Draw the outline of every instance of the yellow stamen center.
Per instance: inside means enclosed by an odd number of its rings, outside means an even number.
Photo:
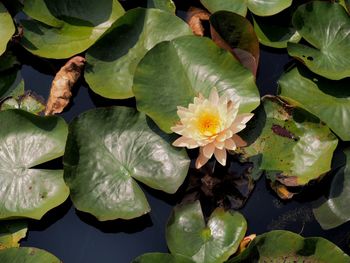
[[[220,117],[217,112],[203,112],[199,117],[198,119],[197,126],[200,133],[206,136],[212,136],[220,132]]]

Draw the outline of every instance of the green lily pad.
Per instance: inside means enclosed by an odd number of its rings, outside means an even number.
[[[143,192],[134,179],[139,181],[152,188],[169,193],[175,193],[186,177],[189,165],[189,160],[185,150],[173,147],[170,143],[176,139],[159,131],[151,120],[147,119],[145,115],[138,112],[134,109],[122,107],[112,107],[92,110],[81,115],[71,123],[64,160],[65,179],[71,190],[71,198],[77,209],[93,214],[97,219],[102,221],[120,218],[129,219],[137,217],[149,212],[150,208]]]
[[[349,263],[350,257],[334,244],[328,240],[318,237],[303,238],[302,236],[288,231],[280,230],[275,230],[258,236],[249,244],[248,248],[236,257],[228,261],[227,263],[240,263],[263,262],[303,262],[322,263],[326,262]]]
[[[1,125],[0,134],[0,183],[2,186],[0,192],[0,219],[24,217],[39,219],[48,211],[64,202],[68,196],[69,191],[63,180],[63,171],[59,170],[47,170],[34,167],[38,165],[59,157],[63,155],[67,133],[67,126],[63,119],[56,117],[41,117],[19,110],[8,110],[0,112],[0,121]]]
[[[248,9],[253,13],[259,16],[270,16],[278,13],[287,8],[292,4],[292,0],[200,0],[203,5],[212,13],[223,10],[234,12],[243,16],[246,16],[247,10]]]
[[[180,255],[174,255],[163,253],[147,253],[136,258],[131,262],[134,263],[181,263],[193,263],[195,262],[190,259]]]
[[[39,115],[44,112],[46,106],[43,98],[39,96],[32,92],[24,92],[24,94],[17,96],[13,96],[8,98],[4,100],[0,103],[0,111],[10,109],[19,109],[32,113],[36,115]]]
[[[172,0],[148,0],[147,3],[147,7],[150,8],[156,8],[162,10],[167,11],[171,13],[175,14],[176,8],[175,4],[174,3]]]
[[[252,73],[241,65],[229,52],[220,48],[207,38],[192,36],[183,36],[171,41],[163,42],[156,46],[146,54],[137,67],[135,72],[133,90],[136,98],[138,110],[144,112],[153,119],[160,128],[166,132],[171,133],[170,128],[179,120],[177,114],[177,106],[183,106],[187,107],[200,92],[207,97],[214,86],[220,94],[224,93],[230,98],[234,100],[240,99],[240,105],[239,112],[244,113],[250,112],[258,106],[260,102],[260,97]]]
[[[170,40],[179,36],[192,34],[190,28],[179,18],[168,12],[155,9],[149,9],[137,8],[128,11],[123,17],[119,19],[107,33],[88,51],[86,56],[88,65],[85,70],[85,78],[92,90],[98,94],[107,98],[120,99],[133,97],[132,86],[134,74],[137,65],[144,55],[159,42]]]
[[[252,26],[248,19],[237,14],[227,11],[219,11],[211,15],[210,19],[211,31],[211,36],[214,41],[221,47],[230,51],[233,55],[237,57],[240,62],[256,76],[256,74],[259,62],[260,53],[259,46],[259,42]]]
[[[324,229],[330,229],[338,226],[350,220],[350,213],[349,209],[350,195],[350,149],[344,150],[344,157],[345,161],[344,165],[336,172],[332,181],[329,194],[328,199],[326,199],[313,210],[315,217],[322,227]]]
[[[241,149],[244,157],[248,158],[260,156],[261,160],[259,169],[267,171],[272,180],[277,180],[288,186],[295,186],[307,184],[311,180],[316,179],[331,169],[331,162],[333,154],[338,142],[337,138],[333,134],[327,126],[314,119],[305,112],[290,107],[274,97],[264,97],[263,104],[255,116],[255,120],[251,121],[253,125],[245,130],[241,135],[250,145]]]
[[[101,36],[118,18],[124,14],[124,10],[117,0],[92,0],[88,1],[76,0],[63,0],[59,1],[53,0],[25,0],[23,10],[27,15],[36,20],[25,20],[21,22],[24,28],[24,36],[21,42],[24,47],[30,52],[41,57],[54,58],[67,58],[84,51],[94,44]]]
[[[5,52],[0,58],[0,103],[4,99],[11,96],[16,96],[20,95],[24,93],[24,83],[21,74],[19,70],[18,62],[15,56],[10,52]]]
[[[302,68],[294,68],[283,75],[279,80],[280,96],[290,104],[304,109],[316,116],[330,127],[342,140],[349,141],[350,137],[349,129],[350,125],[350,92],[348,88],[350,84],[350,79],[346,79],[339,81],[331,81],[325,78],[323,78]]]
[[[288,43],[288,53],[292,56],[300,60],[312,71],[320,75],[330,79],[337,80],[350,76],[350,57],[346,55],[350,48],[350,19],[349,15],[341,5],[335,3],[316,1],[299,6],[293,16],[293,24],[299,33],[306,41],[310,43],[313,47],[302,44]]]
[[[3,250],[0,250],[0,262],[5,263],[44,263],[62,263],[58,258],[46,251],[36,248],[22,247],[20,248],[11,248]]]
[[[192,259],[196,263],[220,263],[226,260],[237,251],[238,247],[246,232],[247,226],[246,220],[239,212],[225,211],[221,208],[215,209],[206,223],[204,219],[199,201],[194,203],[175,207],[167,225],[166,236],[168,247],[172,254],[177,254],[185,256]]]
[[[287,43],[289,42],[293,43],[297,43],[301,40],[301,36],[296,29],[292,26],[291,22],[291,18],[283,12],[275,16],[269,17],[260,17],[254,16],[253,19],[254,25],[254,29],[258,38],[260,43],[266,46],[276,48],[287,48]]]
[[[1,26],[0,35],[0,55],[2,55],[5,51],[7,47],[7,44],[10,40],[15,32],[15,27],[11,16],[8,12],[4,5],[0,2],[0,28]]]
[[[4,222],[4,221],[0,223],[0,250],[6,249],[14,247],[19,247],[19,241],[25,237],[27,233],[27,225],[25,222],[21,221],[8,221]]]

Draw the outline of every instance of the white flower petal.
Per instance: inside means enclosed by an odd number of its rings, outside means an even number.
[[[229,150],[233,150],[232,151],[236,150],[236,148],[237,148],[235,143],[233,139],[230,138],[226,140],[225,143],[225,148]]]
[[[203,155],[207,158],[211,158],[215,150],[215,145],[214,143],[210,143],[201,148],[202,150]]]
[[[183,136],[174,141],[172,145],[178,147],[186,147],[190,149],[197,148],[198,146],[197,142],[194,140]]]
[[[185,128],[182,124],[178,124],[178,125],[171,127],[171,130],[176,133],[182,135],[182,133]]]
[[[250,113],[245,113],[247,114],[241,114],[237,115],[236,119],[234,121],[231,126],[231,130],[234,134],[239,132],[245,128],[246,127],[246,123],[252,118],[254,114]]]
[[[219,102],[219,95],[216,88],[214,88],[216,87],[212,88],[209,98],[209,100],[212,104],[217,105]]]
[[[241,137],[236,134],[235,133],[232,137],[232,139],[238,148],[239,147],[243,147],[247,145],[247,141],[246,143]]]
[[[215,143],[215,147],[219,149],[224,149],[225,144],[224,140],[223,142],[217,142]]]
[[[201,152],[196,160],[195,166],[198,170],[200,168],[208,162],[209,158],[205,157]]]
[[[216,148],[214,154],[215,157],[220,164],[224,166],[226,165],[226,157],[227,159],[226,149],[220,149]]]

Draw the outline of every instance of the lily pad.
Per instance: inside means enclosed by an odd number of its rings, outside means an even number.
[[[175,4],[174,3],[172,0],[148,0],[147,3],[147,7],[150,8],[156,8],[162,10],[167,11],[171,13],[175,14],[176,8]]]
[[[241,113],[248,113],[254,109],[259,105],[260,101],[259,93],[255,83],[254,77],[251,72],[242,66],[229,52],[218,47],[209,39],[201,37],[191,36],[184,36],[173,40],[160,43],[147,53],[136,68],[133,89],[136,98],[138,110],[144,112],[153,119],[160,128],[166,132],[171,133],[170,129],[179,119],[177,115],[177,106],[182,106],[187,107],[199,93],[208,96],[212,88],[216,87],[221,96],[224,92],[230,98],[241,101],[239,111]]]
[[[278,13],[287,8],[292,4],[292,0],[201,0],[201,3],[212,13],[223,10],[234,12],[243,16],[246,16],[247,10],[248,9],[253,13],[259,16],[270,16]]]
[[[291,22],[291,18],[289,13],[282,12],[277,15],[270,17],[259,17],[255,16],[253,17],[254,25],[254,29],[258,38],[260,43],[266,46],[276,48],[287,48],[287,43],[289,42],[294,43],[298,43],[302,38],[296,29],[292,26]]]
[[[107,33],[88,51],[86,56],[88,65],[85,70],[85,77],[91,89],[98,94],[104,97],[118,99],[133,97],[132,86],[135,70],[137,65],[144,55],[159,42],[170,40],[180,36],[192,34],[190,28],[179,18],[168,12],[155,9],[149,9],[137,8],[128,11],[123,17],[119,19]]]
[[[326,262],[349,263],[350,257],[334,244],[327,240],[319,237],[304,238],[297,234],[288,231],[280,230],[275,230],[256,237],[249,245],[248,248],[236,257],[228,261],[227,263],[237,263],[266,262],[305,262],[322,263]]]
[[[25,263],[38,263],[40,262],[45,263],[43,262],[52,263],[62,263],[58,258],[46,251],[40,249],[34,248],[24,247],[20,247],[22,248],[11,248],[3,250],[0,250],[0,262],[5,263],[12,263],[16,262]]]
[[[21,74],[19,70],[18,62],[15,56],[10,52],[5,52],[0,58],[0,101],[7,97],[20,95],[24,93],[24,83]]]
[[[280,91],[280,96],[290,104],[304,109],[316,116],[330,127],[342,140],[349,141],[350,137],[349,129],[350,125],[350,92],[348,88],[350,84],[350,80],[349,78],[339,81],[331,81],[312,73],[305,69],[299,67],[295,67],[283,75],[278,82]]]
[[[4,221],[0,223],[0,250],[6,249],[14,247],[19,247],[19,241],[25,237],[27,233],[27,225],[25,222],[21,221]]]
[[[170,263],[194,263],[194,261],[190,259],[180,255],[174,255],[163,253],[148,253],[143,255],[142,255],[133,260],[132,263],[165,263],[163,262]]]
[[[0,183],[2,186],[0,192],[0,219],[24,217],[39,219],[48,211],[64,202],[68,196],[69,191],[63,180],[63,171],[59,170],[47,170],[34,167],[38,165],[59,157],[63,155],[65,143],[67,135],[67,126],[63,119],[56,117],[41,117],[19,110],[7,110],[0,112],[0,121],[1,125],[0,136]]]
[[[256,114],[253,126],[245,130],[241,135],[251,145],[241,149],[244,157],[249,158],[261,155],[260,169],[267,171],[270,179],[279,181],[288,186],[306,185],[309,181],[319,177],[331,169],[331,162],[333,154],[338,142],[337,138],[332,133],[327,126],[314,119],[307,113],[291,107],[285,104],[274,97],[264,97],[262,106]]]
[[[24,47],[30,52],[41,57],[54,58],[67,58],[84,51],[94,44],[101,36],[118,18],[124,14],[124,10],[117,0],[92,0],[88,1],[76,0],[63,0],[59,1],[53,0],[25,0],[23,10],[27,15],[36,20],[25,20],[21,22],[24,28],[24,36],[21,42]]]
[[[20,109],[34,114],[39,115],[44,112],[46,106],[43,98],[39,96],[32,92],[24,92],[24,94],[17,96],[13,96],[4,100],[0,103],[0,111],[10,109]]]
[[[313,210],[315,216],[318,222],[319,222],[323,229],[330,229],[338,226],[350,220],[350,213],[349,209],[350,195],[350,149],[344,150],[344,157],[345,161],[344,165],[336,172],[332,181],[329,194],[328,199],[325,200],[314,209]]]
[[[152,188],[169,193],[175,193],[186,177],[190,162],[184,149],[180,149],[170,146],[175,137],[166,135],[157,129],[153,122],[134,109],[122,107],[113,107],[92,110],[81,115],[71,123],[64,160],[65,174],[65,179],[71,190],[71,198],[77,209],[93,214],[97,219],[102,221],[120,218],[129,219],[137,217],[149,212],[150,208],[144,194],[134,178]]]
[[[350,19],[349,15],[341,5],[324,1],[313,1],[306,4],[299,6],[293,16],[293,24],[297,31],[306,41],[310,43],[313,47],[302,44],[288,43],[288,53],[292,56],[300,60],[312,71],[320,75],[333,80],[338,80],[346,77],[350,77],[350,57],[346,55],[350,48]]]
[[[214,209],[206,224],[199,201],[194,203],[175,207],[167,225],[166,236],[168,247],[172,254],[177,254],[185,256],[192,259],[195,263],[219,263],[223,262],[236,252],[241,241],[244,237],[247,227],[246,221],[240,213],[236,212],[225,211],[221,208]]]
[[[211,15],[210,19],[211,31],[211,36],[214,41],[221,47],[229,51],[238,58],[238,60],[256,76],[257,68],[258,68],[260,52],[259,47],[259,42],[252,26],[248,19],[237,14],[227,11],[219,11]]]
[[[0,28],[1,26],[0,35],[0,55],[2,55],[5,51],[7,47],[7,44],[15,32],[15,27],[11,16],[8,12],[4,5],[0,2]]]

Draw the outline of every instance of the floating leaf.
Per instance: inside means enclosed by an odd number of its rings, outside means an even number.
[[[33,54],[43,57],[52,58],[67,58],[84,51],[94,44],[97,40],[121,15],[125,12],[117,0],[91,0],[87,1],[77,0],[63,0],[59,1],[51,0],[26,0],[24,3],[24,13],[36,20],[25,20],[21,22],[24,28],[24,37],[21,42],[24,47]]]
[[[94,214],[100,221],[120,218],[127,219],[134,218],[147,213],[150,209],[144,194],[134,179],[139,181],[153,188],[169,193],[175,193],[186,177],[189,165],[189,160],[184,149],[180,150],[170,145],[174,138],[159,131],[153,123],[143,114],[131,108],[119,107],[96,109],[82,114],[71,123],[64,160],[65,172],[65,179],[71,190],[71,197],[77,209]]]
[[[171,0],[147,0],[147,7],[150,8],[156,8],[162,10],[167,11],[174,14],[176,10],[176,7],[173,1]]]
[[[282,183],[288,186],[295,186],[307,184],[311,180],[315,179],[319,177],[330,170],[332,157],[338,142],[337,138],[333,135],[327,126],[311,119],[311,116],[292,108],[273,97],[265,97],[263,100],[263,105],[256,114],[255,118],[251,122],[255,122],[253,127],[243,132],[242,137],[251,144],[241,150],[245,158],[254,156],[261,155],[260,169],[268,172],[269,177],[273,180],[278,180]]]
[[[21,110],[7,110],[0,112],[0,121],[1,125],[0,134],[0,182],[1,186],[0,195],[0,219],[23,217],[27,217],[36,219],[40,219],[46,212],[64,202],[68,196],[69,192],[63,180],[63,171],[59,170],[46,170],[33,167],[59,157],[63,155],[65,143],[67,135],[67,126],[63,119],[56,117],[42,117],[36,116]]]
[[[25,92],[25,94],[18,96],[13,96],[9,98],[6,99],[0,103],[0,109],[1,111],[9,109],[19,109],[32,113],[36,115],[40,115],[44,111],[46,106],[45,107],[44,99],[41,97],[32,92]]]
[[[240,61],[245,67],[252,71],[255,77],[256,76],[259,60],[260,53],[259,46],[259,42],[255,33],[253,27],[247,19],[237,14],[231,12],[225,11],[220,11],[213,14],[210,18],[211,31],[211,35],[214,41],[221,47],[226,49],[234,54]]]
[[[7,47],[7,44],[15,32],[15,27],[11,16],[6,9],[4,5],[0,2],[0,28],[1,26],[0,35],[0,55],[2,55],[5,51]]]
[[[168,42],[163,42],[159,44],[147,53],[138,66],[135,73],[133,91],[135,95],[137,103],[137,108],[151,117],[161,129],[167,132],[171,132],[170,128],[179,120],[177,114],[177,106],[183,106],[187,107],[189,103],[193,102],[194,97],[201,93],[205,96],[209,95],[211,89],[215,86],[221,95],[224,93],[230,98],[234,100],[240,99],[240,113],[246,113],[251,111],[259,105],[260,99],[253,75],[245,68],[228,52],[218,47],[210,40],[206,38],[193,36],[184,36]]]
[[[301,36],[314,47],[310,47],[303,44],[288,43],[288,53],[292,56],[300,60],[312,71],[329,79],[338,80],[346,77],[350,77],[350,57],[346,55],[350,48],[350,18],[348,14],[341,5],[324,1],[313,1],[306,4],[299,6],[293,16],[293,25]]]
[[[4,221],[0,223],[0,250],[1,250],[14,247],[19,247],[19,241],[24,238],[25,238],[27,231],[27,225],[25,222],[19,221]]]
[[[195,262],[190,259],[180,255],[174,255],[162,253],[148,253],[143,255],[142,255],[133,260],[132,263],[179,263],[193,263]]]
[[[263,262],[307,262],[320,263],[327,262],[348,263],[350,259],[342,250],[328,240],[318,237],[303,238],[302,236],[288,231],[280,230],[275,230],[256,237],[243,252],[236,257],[228,261],[227,263],[240,263]]]
[[[177,254],[192,258],[194,262],[201,263],[219,263],[223,262],[236,252],[242,239],[243,239],[246,231],[247,225],[246,221],[240,213],[236,212],[226,212],[221,208],[215,209],[206,223],[204,219],[199,201],[192,204],[182,205],[175,207],[167,225],[166,236],[168,247],[172,254]]]
[[[11,52],[7,52],[0,57],[0,102],[5,98],[12,96],[18,96],[24,94],[24,83],[18,66],[18,62],[15,56]]]
[[[132,86],[135,70],[137,65],[147,51],[154,47],[157,43],[175,38],[184,35],[188,35],[192,34],[188,26],[179,18],[167,12],[155,9],[149,9],[137,8],[128,11],[123,17],[118,20],[103,38],[98,41],[87,53],[87,61],[88,65],[86,68],[85,77],[91,89],[99,95],[109,98],[119,99],[133,97]]]
[[[286,48],[288,42],[297,43],[300,41],[301,37],[297,30],[292,26],[291,21],[290,12],[287,13],[283,12],[275,16],[269,17],[259,17],[255,16],[253,17],[254,25],[254,29],[258,38],[260,43],[266,46],[277,48]]]
[[[350,148],[343,152],[345,156],[345,162],[344,166],[339,169],[334,176],[331,185],[330,189],[330,193],[327,200],[325,200],[320,204],[313,211],[316,218],[318,222],[319,222],[323,229],[330,229],[338,226],[350,220],[350,212],[349,208],[350,198]]]
[[[58,258],[48,252],[45,251],[40,249],[34,248],[24,247],[20,247],[22,248],[11,248],[3,250],[0,250],[0,262],[5,263],[12,263],[16,262],[25,263],[38,263],[40,262],[45,263],[43,262],[52,263],[62,263]]]
[[[223,10],[228,11],[234,12],[243,16],[246,16],[247,8],[253,13],[259,16],[270,16],[278,13],[283,10],[287,8],[292,4],[292,0],[201,0],[201,3],[212,13]]]
[[[340,81],[331,81],[321,77],[301,68],[294,68],[283,75],[278,82],[280,91],[280,96],[290,104],[304,109],[316,116],[330,127],[342,140],[349,141],[350,137],[349,129],[350,125],[350,92],[348,88],[350,83],[348,78]]]

